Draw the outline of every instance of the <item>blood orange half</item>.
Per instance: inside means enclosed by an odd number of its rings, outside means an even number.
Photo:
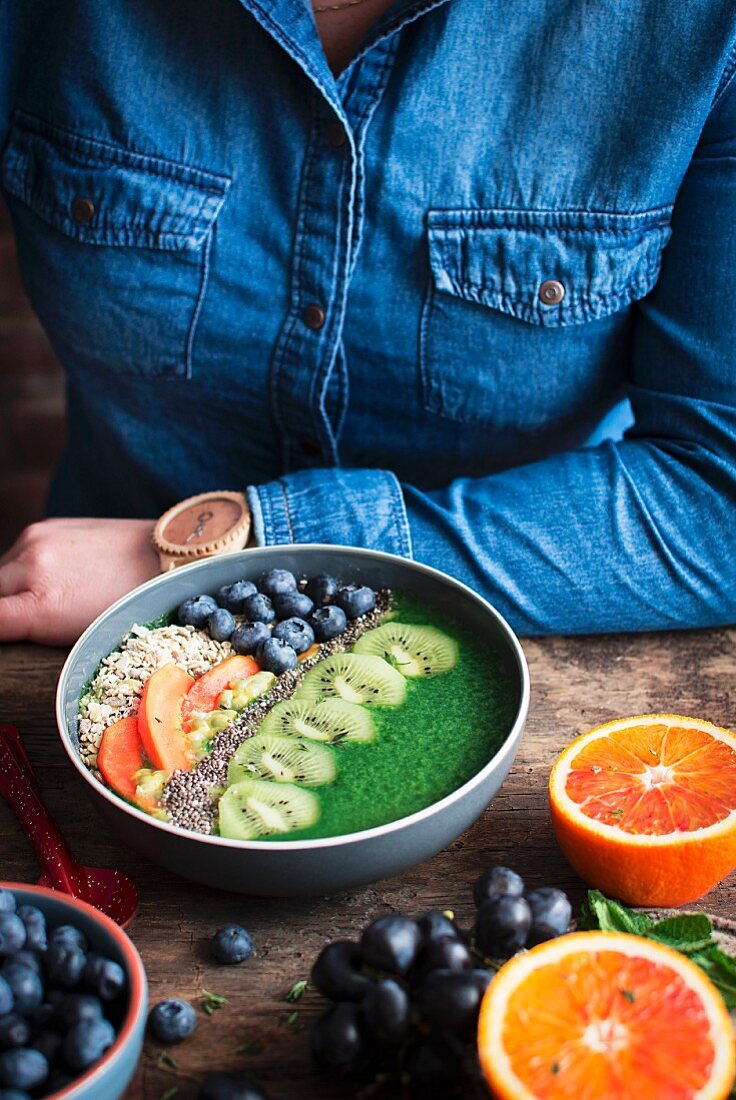
[[[707,977],[687,958],[653,941],[617,933],[573,933],[542,944],[510,960],[491,982],[482,1002],[478,1032],[478,1051],[484,1075],[495,1096],[503,1100],[726,1100],[733,1081],[736,1059],[733,1031],[723,999]]]
[[[700,720],[668,714],[654,714],[625,719],[600,726],[576,739],[557,759],[550,777],[550,804],[556,837],[571,864],[586,882],[631,904],[677,906],[701,896],[736,867],[736,734]]]

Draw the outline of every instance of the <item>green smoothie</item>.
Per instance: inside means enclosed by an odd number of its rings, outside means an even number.
[[[407,678],[405,703],[392,707],[372,707],[370,712],[379,735],[371,743],[348,742],[334,746],[338,774],[331,784],[312,790],[320,804],[320,818],[310,827],[262,838],[266,840],[301,840],[342,835],[386,824],[425,808],[451,793],[477,773],[500,747],[510,731],[518,705],[512,684],[497,654],[461,622],[409,596],[396,594],[392,619],[403,623],[432,624],[456,640],[460,655],[453,669],[435,676]]]

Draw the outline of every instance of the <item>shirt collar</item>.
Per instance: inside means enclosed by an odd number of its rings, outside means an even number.
[[[243,7],[253,15],[267,32],[297,61],[342,118],[344,114],[336,79],[330,69],[319,39],[310,0],[240,0]],[[348,68],[380,41],[398,32],[403,26],[451,0],[397,0],[373,26],[359,53]]]

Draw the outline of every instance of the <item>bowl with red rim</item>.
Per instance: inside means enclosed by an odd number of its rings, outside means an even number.
[[[114,960],[121,965],[127,976],[127,990],[121,997],[121,1003],[115,1006],[113,1023],[117,1032],[115,1042],[95,1064],[59,1090],[44,1092],[42,1087],[32,1093],[47,1100],[115,1100],[123,1094],[135,1071],[142,1050],[147,1014],[147,980],[142,960],[129,937],[115,922],[92,906],[69,895],[44,887],[12,882],[0,882],[0,888],[13,892],[18,905],[34,905],[44,913],[48,927],[71,924],[79,928],[86,938],[91,949]]]
[[[56,698],[57,724],[64,749],[98,810],[127,844],[176,873],[203,884],[254,895],[290,896],[327,894],[391,876],[437,853],[468,828],[487,807],[511,766],[522,735],[529,704],[529,674],[520,641],[498,611],[478,593],[441,571],[391,554],[355,547],[303,544],[248,549],[211,558],[159,575],[113,604],[83,634],[70,653],[60,675]],[[513,717],[503,740],[477,772],[448,795],[421,810],[379,826],[318,839],[242,840],[191,831],[156,817],[120,798],[88,768],[81,757],[78,721],[80,695],[102,660],[117,646],[134,623],[146,623],[176,608],[186,599],[244,578],[254,579],[269,568],[283,568],[302,578],[325,572],[372,588],[405,591],[439,608],[451,606],[466,627],[491,647],[507,682],[513,703]]]

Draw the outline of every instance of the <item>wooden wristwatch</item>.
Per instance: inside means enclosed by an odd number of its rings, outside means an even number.
[[[251,525],[249,507],[244,493],[224,490],[204,493],[181,501],[162,515],[156,523],[151,536],[153,546],[159,556],[162,571],[167,571],[203,558],[233,552],[244,548],[248,542]]]

